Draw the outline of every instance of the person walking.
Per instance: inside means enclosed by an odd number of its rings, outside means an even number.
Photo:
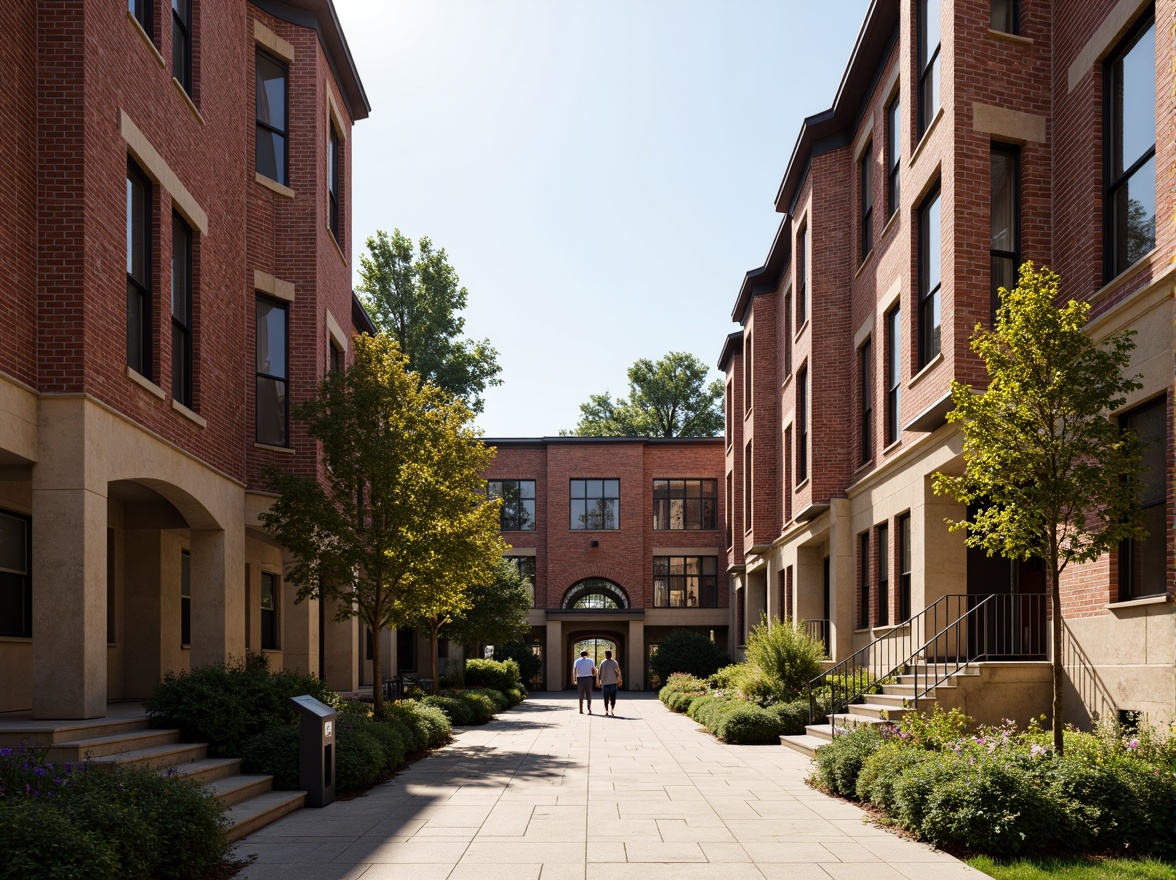
[[[597,672],[597,668],[591,659],[589,659],[587,650],[583,650],[578,660],[574,664],[574,678],[578,688],[580,711],[583,715],[585,699],[587,700],[588,712],[591,715],[592,693],[593,683]]]
[[[622,682],[621,670],[617,661],[613,659],[611,650],[605,650],[605,660],[601,663],[597,673],[597,684],[602,687],[604,705],[607,716],[616,717],[615,708],[617,691]]]

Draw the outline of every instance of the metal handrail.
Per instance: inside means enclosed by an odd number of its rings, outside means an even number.
[[[1045,594],[948,594],[809,682],[810,724],[816,723],[818,693],[827,688],[831,696],[827,714],[836,716],[882,681],[901,674],[912,674],[914,687],[910,703],[913,707],[934,688],[975,661],[997,658],[1038,659],[1045,656]],[[919,636],[930,631],[931,637]]]

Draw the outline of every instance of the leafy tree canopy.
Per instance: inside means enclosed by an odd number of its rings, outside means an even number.
[[[468,294],[448,260],[445,249],[435,250],[429,237],[422,237],[415,248],[412,240],[395,228],[391,236],[382,230],[366,240],[367,253],[360,257],[360,282],[356,293],[377,328],[395,339],[408,361],[408,368],[420,375],[420,380],[430,382],[462,399],[474,412],[482,412],[485,388],[501,384],[497,350],[485,339],[478,341],[463,338],[465,320],[459,313],[466,308]]]
[[[974,518],[949,523],[952,529],[967,529],[967,544],[1010,559],[1042,558],[1053,598],[1054,727],[1056,751],[1062,752],[1062,634],[1058,578],[1068,564],[1092,561],[1116,547],[1123,539],[1142,536],[1138,500],[1140,455],[1135,434],[1122,431],[1109,413],[1124,406],[1127,394],[1141,386],[1125,374],[1134,345],[1130,332],[1119,333],[1099,345],[1085,331],[1090,304],[1072,300],[1058,308],[1059,276],[1043,267],[1040,271],[1028,262],[1020,268],[1019,284],[1010,291],[1002,288],[994,331],[977,327],[970,346],[983,359],[990,381],[982,393],[963,383],[952,381],[953,410],[948,419],[962,426],[964,474],[935,474],[934,489],[974,508]]]
[[[701,360],[689,353],[671,352],[656,362],[641,358],[628,369],[629,397],[613,400],[609,392],[591,395],[588,402],[580,404],[581,418],[575,428],[561,433],[582,436],[709,437],[721,435],[723,428],[722,398],[724,385],[718,379],[706,384],[707,367]]]
[[[299,587],[298,600],[322,597],[335,602],[338,620],[356,616],[373,633],[407,624],[439,608],[460,610],[469,604],[463,592],[466,584],[491,580],[505,546],[498,535],[499,504],[489,499],[481,475],[495,453],[481,442],[471,423],[472,413],[457,399],[408,370],[406,358],[390,338],[361,336],[354,339],[354,363],[346,372],[328,373],[315,398],[297,407],[294,414],[321,445],[323,466],[320,480],[271,469],[266,478],[278,496],[261,520],[295,559],[288,579]],[[373,657],[373,680],[382,681],[380,656]],[[376,712],[382,712],[382,693],[375,688]]]
[[[500,559],[494,570],[491,580],[469,585],[466,592],[469,604],[467,608],[454,616],[448,630],[448,637],[465,645],[498,645],[517,640],[530,632],[527,616],[533,605],[533,587],[528,578],[509,559]]]

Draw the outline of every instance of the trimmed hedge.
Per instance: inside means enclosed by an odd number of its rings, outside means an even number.
[[[650,660],[650,666],[654,674],[662,681],[667,682],[676,673],[683,673],[702,678],[713,674],[730,662],[729,656],[704,634],[688,630],[672,630],[659,645],[657,651]]]
[[[523,685],[518,662],[513,659],[498,660],[468,659],[465,668],[465,683],[467,688],[489,688],[504,692]]]

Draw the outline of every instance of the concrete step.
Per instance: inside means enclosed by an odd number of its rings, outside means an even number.
[[[827,744],[830,740],[805,734],[785,736],[780,737],[781,744],[810,758],[815,758],[817,750]]]
[[[854,716],[862,716],[883,721],[896,722],[904,716],[916,710],[892,703],[872,702],[874,695],[870,695],[871,702],[852,704],[847,709],[847,713]]]
[[[832,725],[827,722],[817,724],[807,725],[805,735],[821,739],[826,742],[831,741],[833,737]]]
[[[229,841],[235,841],[260,828],[304,806],[307,792],[278,792],[274,791],[251,798],[231,807],[228,813],[230,823],[226,833]]]
[[[207,744],[174,743],[127,751],[91,759],[90,764],[96,767],[119,765],[126,766],[144,766],[162,769],[201,760],[207,757]]]
[[[212,791],[220,802],[228,807],[232,807],[252,799],[272,792],[272,776],[264,775],[248,775],[240,774],[232,776],[223,777],[204,784]]]
[[[63,743],[105,738],[121,734],[127,734],[150,729],[147,718],[141,716],[136,718],[106,719],[96,719],[85,721],[30,723],[13,724],[8,730],[0,720],[0,747],[40,749],[47,749]]]
[[[176,774],[190,777],[205,783],[241,774],[241,759],[229,759],[203,758],[174,767]]]
[[[180,731],[176,729],[144,729],[115,733],[111,733],[102,736],[59,742],[47,748],[46,757],[55,762],[76,762],[101,758],[122,753],[178,743],[180,739]]]

